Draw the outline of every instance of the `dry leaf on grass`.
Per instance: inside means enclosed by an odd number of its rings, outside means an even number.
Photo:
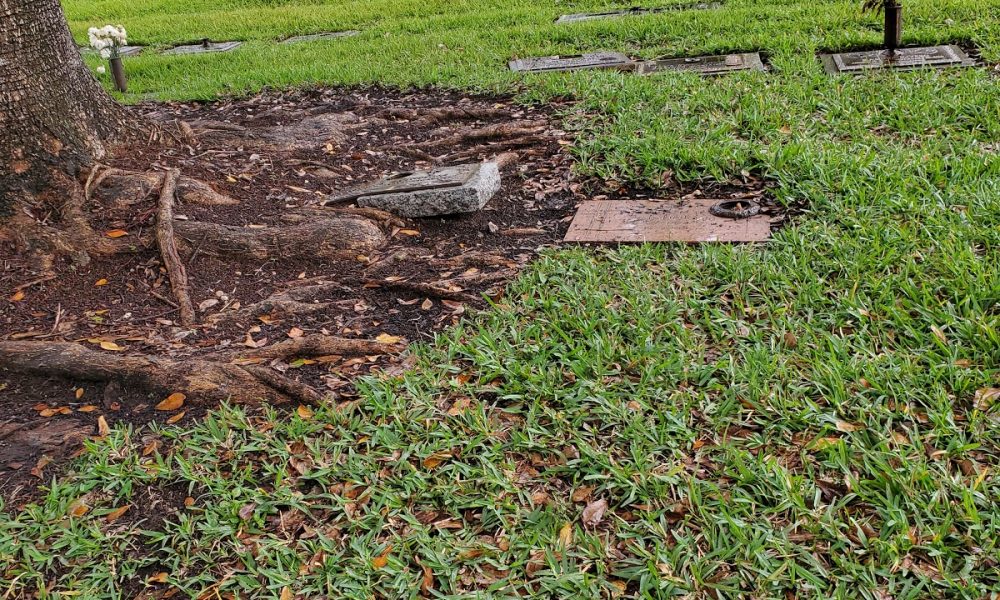
[[[566,522],[560,530],[559,535],[559,541],[560,545],[564,548],[568,548],[572,544],[573,538],[573,534],[572,523]]]
[[[975,407],[979,410],[988,410],[1000,400],[1000,388],[983,388],[976,391],[974,399]]]
[[[390,546],[380,555],[372,559],[372,564],[373,568],[378,569],[385,567],[388,563],[388,557],[394,547]]]
[[[604,516],[608,508],[608,502],[604,499],[600,499],[587,505],[582,514],[582,520],[585,526],[594,527],[600,523]]]
[[[101,437],[105,437],[111,433],[110,427],[107,421],[103,415],[99,416],[97,421],[98,427],[98,435]]]
[[[452,457],[451,451],[444,451],[435,453],[422,460],[422,466],[426,469],[433,469]]]

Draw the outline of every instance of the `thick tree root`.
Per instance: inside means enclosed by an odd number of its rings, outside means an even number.
[[[545,131],[547,126],[544,122],[534,121],[519,121],[521,122],[506,123],[487,126],[480,128],[462,130],[450,136],[413,145],[410,147],[425,151],[446,147],[457,146],[469,142],[479,142],[492,140],[516,138],[538,135]]]
[[[190,297],[189,286],[186,270],[177,250],[173,227],[173,208],[174,196],[179,175],[178,170],[171,170],[163,177],[163,185],[159,200],[156,234],[161,253],[176,301],[181,325],[190,326],[196,322],[196,316],[194,307]]]
[[[88,190],[89,195],[99,194],[104,198],[109,199],[111,204],[120,207],[126,207],[142,202],[155,190],[162,185],[163,174],[154,172],[141,173],[114,169],[101,170],[95,166],[88,178],[89,184]],[[210,206],[238,205],[239,201],[217,192],[208,184],[196,179],[182,176],[178,180],[176,192],[178,200],[183,203]]]
[[[281,403],[292,401],[313,403],[320,399],[318,392],[261,367],[249,368],[228,363],[192,358],[176,359],[147,355],[125,355],[92,350],[79,344],[63,342],[0,342],[0,371],[62,377],[77,380],[115,382],[143,392],[163,395],[180,392],[197,401],[215,404],[226,401],[247,404],[262,402]]]
[[[240,358],[255,358],[267,360],[284,359],[292,357],[302,358],[320,356],[369,356],[387,354],[400,351],[402,347],[392,344],[386,344],[375,340],[343,338],[323,335],[310,335],[299,338],[291,339],[262,348],[237,352]]]
[[[332,214],[326,219],[311,219],[306,222],[290,226],[278,226],[256,229],[195,221],[178,221],[173,224],[178,235],[193,247],[201,247],[202,251],[216,255],[248,257],[263,260],[270,258],[290,259],[297,258],[319,258],[338,259],[351,258],[359,251],[371,251],[385,244],[386,238],[381,229],[369,219],[352,216],[336,216]]]

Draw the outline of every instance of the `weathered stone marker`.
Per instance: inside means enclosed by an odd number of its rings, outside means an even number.
[[[639,16],[669,12],[677,12],[689,10],[707,10],[721,7],[721,2],[695,2],[655,8],[632,7],[628,9],[594,13],[583,13],[562,15],[555,22],[561,24],[589,21],[601,19],[617,18],[629,16]]]
[[[303,35],[291,37],[282,41],[281,44],[294,44],[298,43],[351,37],[359,34],[361,31],[353,30],[347,30],[349,31],[329,32],[324,32],[313,34]]]
[[[119,55],[123,57],[140,55],[145,48],[145,46],[133,45],[127,45],[119,47]],[[80,51],[84,54],[93,54],[97,52],[94,49],[88,46],[89,47],[82,47]]]
[[[468,164],[400,174],[338,196],[328,198],[324,204],[355,200],[358,206],[382,209],[403,217],[428,217],[479,211],[501,188],[501,178],[497,164],[492,162],[477,164]]]
[[[509,66],[512,71],[519,72],[545,72],[570,71],[592,69],[612,69],[626,71],[634,70],[636,65],[628,56],[617,52],[596,52],[581,55],[565,56],[556,56],[520,59],[510,61]]]
[[[691,71],[706,75],[718,75],[731,72],[750,70],[765,71],[766,69],[759,53],[745,53],[714,56],[708,56],[688,58],[679,58],[655,60],[639,63],[638,74],[648,74],[665,71]]]
[[[925,68],[972,67],[975,63],[960,47],[953,45],[897,49],[891,58],[887,50],[860,51],[821,55],[821,60],[828,74],[858,74],[878,69],[911,70]]]
[[[236,49],[244,43],[239,41],[219,42],[213,42],[205,39],[202,43],[196,44],[176,46],[166,50],[162,54],[169,55],[195,54],[202,53],[208,53],[227,52]]]

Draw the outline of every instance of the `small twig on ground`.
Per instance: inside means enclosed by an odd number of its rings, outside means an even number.
[[[175,310],[179,309],[177,303],[166,297],[154,291],[150,291],[150,295],[175,308]]]

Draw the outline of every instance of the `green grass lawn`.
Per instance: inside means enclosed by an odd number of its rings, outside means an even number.
[[[185,598],[274,598],[556,597],[565,598],[988,598],[1000,595],[1000,404],[977,390],[1000,386],[1000,113],[1000,0],[906,0],[906,43],[968,42],[978,46],[989,68],[831,79],[822,73],[815,50],[879,44],[879,18],[860,14],[856,2],[825,0],[728,0],[723,8],[571,25],[552,24],[559,14],[609,6],[599,1],[457,0],[67,0],[66,9],[80,42],[88,26],[122,22],[135,43],[162,46],[205,38],[248,42],[234,53],[193,57],[140,56],[127,61],[133,91],[126,99],[200,99],[291,85],[385,83],[518,91],[525,100],[573,95],[592,113],[575,148],[581,172],[654,185],[668,172],[684,180],[757,172],[777,182],[777,199],[806,205],[806,213],[765,246],[658,245],[550,252],[514,285],[505,301],[432,345],[419,348],[417,368],[401,378],[365,380],[362,401],[348,409],[249,417],[243,409],[224,408],[197,425],[157,430],[162,452],[142,457],[144,431],[118,430],[84,454],[39,503],[21,512],[0,506],[0,598],[119,598],[124,584],[159,574]],[[518,77],[505,70],[510,57],[618,49],[642,57],[758,50],[768,54],[773,71],[707,80],[679,73],[639,78],[606,72]],[[192,505],[152,523],[105,519],[117,507],[191,496]],[[287,47],[272,43],[288,35],[340,29],[362,29],[357,37]],[[581,522],[585,505],[606,499],[610,509],[596,529]],[[77,518],[72,507],[83,496],[92,510]]]

